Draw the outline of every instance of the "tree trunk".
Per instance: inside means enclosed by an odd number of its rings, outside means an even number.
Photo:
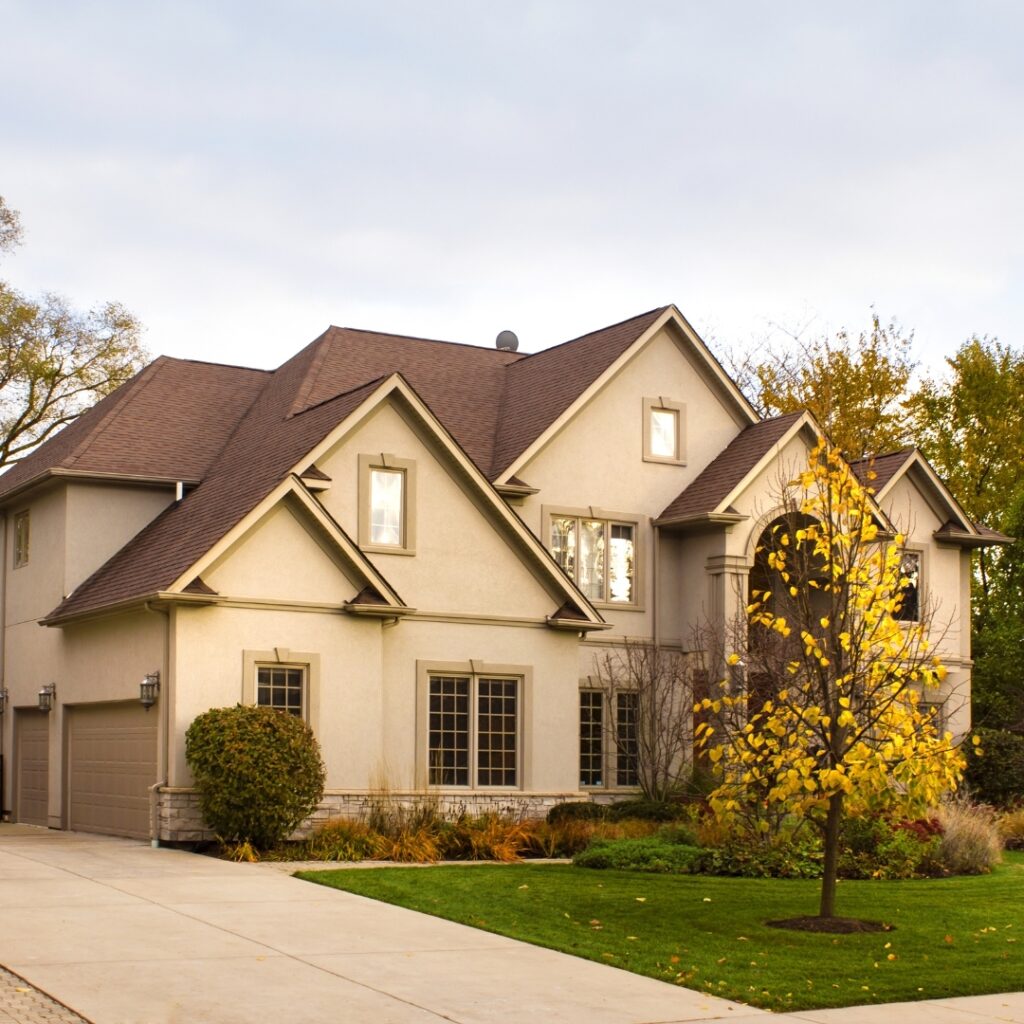
[[[839,849],[840,827],[843,811],[844,794],[839,792],[830,796],[824,838],[824,862],[819,913],[819,917],[828,918],[835,916],[835,899]]]

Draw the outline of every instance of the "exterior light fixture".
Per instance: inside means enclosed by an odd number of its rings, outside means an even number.
[[[43,686],[38,693],[38,709],[46,713],[50,713],[54,708],[56,693],[56,683],[50,683]]]
[[[155,704],[158,696],[160,685],[160,675],[159,670],[146,675],[140,683],[140,693],[139,698],[140,702],[147,711]]]
[[[7,703],[9,698],[9,693],[7,688],[0,688],[0,716],[5,712]]]

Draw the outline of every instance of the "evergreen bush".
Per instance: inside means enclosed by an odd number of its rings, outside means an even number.
[[[265,707],[241,706],[208,710],[193,721],[186,733],[186,758],[193,775],[204,820],[223,843],[249,843],[258,849],[269,849],[287,837],[314,809],[323,795],[325,775],[318,744],[309,726],[295,716]]]

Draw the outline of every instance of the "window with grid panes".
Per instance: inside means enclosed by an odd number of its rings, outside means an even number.
[[[580,786],[602,786],[604,777],[603,764],[604,757],[603,744],[603,707],[604,695],[600,691],[580,691],[580,735],[579,740]]]
[[[256,702],[259,706],[270,707],[300,717],[305,717],[304,701],[305,679],[305,670],[300,667],[292,667],[276,665],[262,665],[257,667]]]
[[[638,694],[631,692],[621,692],[616,695],[616,782],[617,786],[630,787],[638,785],[638,736],[637,731],[638,709]]]
[[[519,728],[519,679],[466,676],[432,675],[428,685],[428,780],[431,785],[462,786],[518,786]]]

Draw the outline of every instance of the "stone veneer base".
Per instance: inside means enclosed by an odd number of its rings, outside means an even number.
[[[592,795],[578,792],[558,793],[453,793],[391,792],[386,795],[372,792],[328,792],[312,815],[292,834],[292,839],[303,839],[317,826],[336,818],[356,819],[366,816],[373,804],[386,800],[392,804],[410,808],[426,800],[435,801],[446,816],[454,817],[463,812],[474,813],[496,811],[524,819],[544,817],[552,805],[568,800],[588,801]],[[164,788],[158,793],[158,837],[161,841],[178,843],[201,842],[215,839],[214,833],[207,828],[200,811],[198,794],[192,789]]]

